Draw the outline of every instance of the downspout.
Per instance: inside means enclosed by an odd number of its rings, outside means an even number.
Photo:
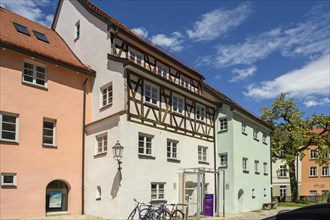
[[[82,205],[81,209],[82,214],[85,214],[84,203],[85,205],[85,195],[84,197],[85,189],[85,128],[86,118],[85,120],[86,112],[86,84],[88,80],[88,76],[86,74],[86,77],[83,83],[83,110],[82,129],[82,190]]]
[[[218,179],[217,164],[216,157],[217,159],[217,143],[216,145],[217,140],[216,133],[217,115],[220,110],[221,106],[221,103],[219,106],[218,104],[214,117],[213,133],[214,139],[214,175],[214,185],[215,193],[214,197],[215,201],[215,211],[217,218],[219,215],[219,209],[218,205],[219,203],[218,199],[219,189],[218,183],[219,184],[217,181]]]
[[[270,176],[271,192],[271,204],[273,201],[273,186],[274,188],[273,183],[273,169],[272,154],[272,130],[270,133]]]

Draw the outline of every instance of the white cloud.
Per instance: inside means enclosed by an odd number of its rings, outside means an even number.
[[[48,15],[43,13],[42,8],[50,4],[50,0],[0,0],[0,5],[18,14],[43,25],[49,27],[50,27],[51,24],[53,19],[53,15]]]
[[[271,81],[267,81],[259,83],[260,84],[249,85],[247,90],[243,95],[257,99],[271,99],[277,97],[279,94],[284,93],[288,94],[288,96],[303,99],[307,97],[314,96],[323,97],[329,97],[330,85],[330,55],[326,55],[314,61],[312,61],[308,64],[300,69],[294,70],[278,77]],[[312,106],[314,102],[310,102],[309,105]]]
[[[309,97],[304,101],[304,105],[307,107],[324,106],[329,106],[330,104],[330,97],[324,97],[320,99],[319,99],[316,97]]]
[[[157,45],[166,49],[168,49],[171,51],[178,52],[182,51],[183,47],[183,45],[182,45],[184,41],[183,36],[180,32],[174,32],[169,36],[167,36],[163,34],[159,34],[155,35],[150,38],[151,42],[152,42]]]
[[[251,67],[244,69],[240,69],[236,68],[232,70],[232,73],[235,75],[228,81],[231,82],[235,82],[246,79],[247,78],[250,76],[255,75],[253,74],[257,71],[257,67],[255,66],[251,66]]]
[[[252,11],[249,3],[245,3],[240,5],[236,8],[232,10],[227,10],[223,8],[217,9],[213,11],[203,14],[200,20],[196,21],[192,29],[187,30],[186,32],[190,39],[197,41],[207,41],[216,39],[222,36],[228,32],[234,29],[238,26],[249,16]]]
[[[137,28],[133,28],[132,31],[133,31],[139,35],[144,38],[147,38],[148,36],[148,31],[143,27],[139,27]]]
[[[289,27],[277,27],[273,29],[254,36],[251,36],[247,38],[242,42],[236,44],[222,45],[216,46],[216,54],[203,56],[198,58],[195,63],[200,66],[205,65],[211,65],[219,68],[242,64],[251,65],[258,61],[266,58],[271,54],[275,52],[279,52],[284,56],[294,57],[299,56],[307,57],[310,59],[314,59],[329,53],[330,51],[330,33],[329,29],[330,17],[330,13],[325,6],[322,4],[310,10],[312,11],[305,17],[305,21],[292,25]]]

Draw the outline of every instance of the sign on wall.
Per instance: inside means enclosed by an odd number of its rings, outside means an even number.
[[[60,192],[50,192],[49,203],[49,208],[61,208],[62,206],[62,193]]]

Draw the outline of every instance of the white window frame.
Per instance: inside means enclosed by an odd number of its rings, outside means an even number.
[[[153,152],[152,145],[153,147],[153,138],[154,136],[142,133],[139,133],[138,140],[138,154],[141,155],[152,156]],[[143,149],[143,152],[140,152],[140,149]],[[142,141],[141,139],[142,137]]]
[[[259,164],[260,164],[259,160],[255,160],[254,163],[254,165],[255,173],[258,174],[260,173]]]
[[[22,83],[23,83],[39,87],[46,88],[48,87],[48,73],[47,66],[39,63],[33,62],[28,60],[24,60],[22,70]],[[41,84],[37,83],[37,73],[41,73],[44,74],[44,79],[40,79],[43,80],[44,80],[44,84]],[[32,72],[32,76],[30,76],[27,74],[25,74],[25,70],[33,71]],[[27,75],[27,77],[31,77],[32,78],[32,82],[25,80],[25,75]],[[27,64],[32,65],[32,69],[25,68],[25,64]],[[44,70],[44,72],[41,72],[37,71],[37,67],[45,69]]]
[[[43,131],[42,142],[43,146],[56,146],[56,120],[44,118],[43,123]],[[45,137],[48,138],[52,138],[52,143],[45,143],[44,139]],[[47,123],[51,123],[53,127],[51,128],[45,128],[45,122]],[[52,131],[52,135],[50,136],[45,134],[45,130]]]
[[[196,105],[196,120],[203,121],[205,121],[205,107],[201,105],[197,104]]]
[[[318,153],[316,149],[311,149],[310,152],[310,159],[312,160],[316,160],[317,158]]]
[[[184,112],[184,98],[175,94],[173,94],[172,97],[172,111],[179,114],[183,114]]]
[[[267,167],[268,163],[267,165],[267,162],[263,162],[263,172],[266,176],[268,174]]]
[[[173,159],[177,160],[178,158],[178,144],[179,142],[175,140],[169,139],[167,139],[167,158],[172,159]]]
[[[182,75],[180,75],[180,85],[185,88],[188,88],[190,84],[190,79]]]
[[[252,189],[252,198],[253,198],[257,197],[255,195],[255,189]]]
[[[221,117],[223,118],[219,118],[219,131],[221,132],[228,131],[228,118],[226,117]]]
[[[132,61],[138,65],[143,66],[144,64],[144,57],[143,53],[140,52],[130,47],[129,46],[128,55],[128,59]]]
[[[110,83],[109,83],[105,85],[100,88],[100,108],[104,108],[112,105],[113,103],[113,85],[111,81]]]
[[[95,150],[95,155],[98,155],[107,153],[108,149],[109,140],[108,139],[108,133],[106,132],[104,133],[102,133],[95,136],[96,143]]]
[[[169,73],[169,67],[168,67],[163,64],[159,62],[157,62],[156,69],[157,74],[161,75],[162,77],[167,78]]]
[[[198,145],[198,161],[201,162],[207,162],[207,150],[208,148],[204,146]]]
[[[159,102],[159,88],[149,83],[145,83],[144,86],[144,101],[145,103],[149,103],[153,105],[158,106]]]
[[[1,173],[1,186],[17,186],[17,174],[15,173]],[[13,177],[13,181],[10,183],[5,183],[5,176],[11,176]]]
[[[284,165],[280,165],[279,171],[278,174],[278,178],[288,178],[288,171],[287,166],[285,163]]]
[[[263,132],[262,135],[262,142],[265,144],[267,144],[267,136],[265,132]]]
[[[248,158],[243,157],[242,160],[242,167],[243,171],[248,171]]]
[[[80,24],[80,20],[75,23],[74,32],[74,41],[78,40],[80,36],[81,29]]]
[[[220,165],[218,166],[223,167],[228,167],[228,154],[227,152],[225,153],[219,153],[219,157]]]
[[[317,175],[318,171],[317,166],[310,166],[309,173],[309,177],[317,177],[318,173]]]
[[[243,134],[247,134],[246,129],[247,125],[245,121],[243,121],[241,125],[241,130]]]
[[[322,166],[321,171],[322,169],[322,176],[329,176],[330,175],[329,172],[329,166]]]
[[[310,190],[309,192],[309,196],[317,196],[317,190]]]
[[[152,201],[159,200],[163,200],[165,197],[165,184],[167,183],[158,183],[152,182],[150,186],[151,188],[151,199]]]
[[[256,140],[260,140],[258,138],[258,134],[259,132],[257,128],[253,128],[253,138]]]
[[[12,142],[18,143],[18,139],[19,123],[19,118],[17,114],[10,113],[0,112],[0,139],[1,141]],[[8,139],[3,137],[3,124],[4,124],[3,120],[3,116],[7,116],[12,117],[16,119],[15,122],[15,131],[9,131],[9,130],[7,131],[11,133],[15,132],[15,138],[13,139]]]
[[[280,197],[286,197],[287,193],[287,186],[285,185],[280,185]]]

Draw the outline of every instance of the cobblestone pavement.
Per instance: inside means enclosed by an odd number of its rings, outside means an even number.
[[[249,212],[239,213],[226,213],[224,218],[223,216],[222,218],[222,213],[220,213],[220,217],[204,217],[200,219],[202,220],[260,220],[264,218],[272,216],[278,213],[279,211],[284,210],[290,210],[298,208],[299,207],[283,207],[281,206],[276,209],[266,210],[257,210]],[[90,215],[62,215],[58,216],[49,216],[42,218],[26,218],[20,220],[107,220],[100,217],[98,217]],[[198,219],[196,218],[188,218],[191,219]]]

